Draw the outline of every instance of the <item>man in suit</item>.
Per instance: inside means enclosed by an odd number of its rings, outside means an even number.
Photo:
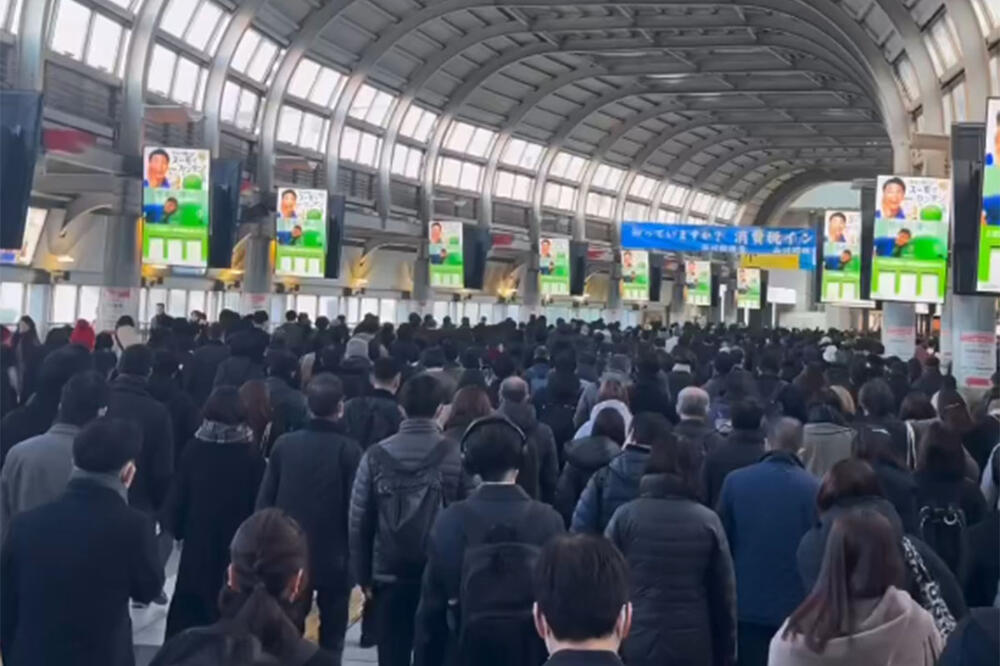
[[[127,491],[136,474],[136,462],[142,443],[141,430],[128,421],[103,417],[87,425],[76,437],[73,444],[74,470],[65,493],[54,502],[20,514],[13,519],[0,555],[0,645],[4,662],[21,666],[133,666],[132,629],[129,614],[129,599],[148,604],[163,586],[163,570],[158,558],[152,521],[142,512],[127,506]]]

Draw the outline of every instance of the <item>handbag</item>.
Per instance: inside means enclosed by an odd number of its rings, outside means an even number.
[[[907,536],[902,536],[902,543],[904,559],[917,585],[920,605],[931,614],[943,642],[947,642],[949,635],[954,631],[957,624],[955,618],[942,597],[939,584],[931,576],[919,552]]]

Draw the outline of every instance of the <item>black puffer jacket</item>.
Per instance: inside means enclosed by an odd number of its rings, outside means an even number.
[[[736,655],[736,612],[734,567],[725,532],[717,514],[693,499],[678,476],[652,473],[641,478],[639,498],[620,507],[606,529],[606,535],[622,552],[629,564],[633,621],[631,631],[621,648],[624,661],[631,666],[659,666],[665,664],[684,664],[690,666],[709,666],[734,664]]]
[[[554,500],[559,471],[557,451],[553,434],[549,426],[537,420],[535,409],[531,404],[519,404],[502,401],[498,412],[509,419],[520,428],[526,437],[525,459],[519,471],[517,482],[531,498],[551,505]]]
[[[558,481],[556,489],[554,507],[562,515],[567,526],[571,524],[573,513],[577,503],[587,483],[595,472],[606,465],[620,453],[621,449],[615,441],[605,436],[591,436],[571,441],[566,447],[566,462]]]

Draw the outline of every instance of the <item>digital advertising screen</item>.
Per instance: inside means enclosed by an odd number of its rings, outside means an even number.
[[[860,298],[861,288],[861,213],[857,211],[827,210],[825,217],[823,244],[821,301],[829,303],[852,302]]]
[[[327,190],[291,188],[280,188],[277,194],[275,272],[278,275],[324,278],[327,243]]]
[[[686,305],[711,306],[711,262],[704,261],[687,260],[685,264],[685,280],[684,301]]]
[[[432,221],[429,227],[430,286],[435,287],[459,289],[464,288],[463,245],[462,222]]]
[[[649,301],[649,252],[642,250],[631,250],[627,249],[622,251],[621,259],[622,263],[622,296],[623,300],[640,301]]]
[[[761,273],[760,269],[748,268],[739,268],[737,272],[737,294],[736,299],[738,308],[752,309],[756,310],[761,308]]]
[[[983,209],[979,227],[977,289],[981,291],[1000,292],[1000,134],[998,130],[1000,111],[1000,98],[991,98],[988,103],[983,178]]]
[[[145,147],[144,154],[142,258],[144,263],[205,268],[208,256],[210,155],[209,150],[154,147]]]
[[[569,240],[564,238],[542,238],[539,247],[539,270],[540,294],[556,296],[570,294],[570,281]]]
[[[940,303],[944,301],[946,285],[951,199],[951,185],[949,180],[936,178],[880,176],[877,183],[870,299],[891,301]]]

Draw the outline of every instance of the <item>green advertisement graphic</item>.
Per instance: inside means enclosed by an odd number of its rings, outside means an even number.
[[[206,268],[208,256],[209,202],[209,173],[210,155],[208,150],[175,148],[145,147],[144,155],[142,258],[143,263]]]
[[[327,222],[327,190],[292,188],[281,188],[278,193],[278,210],[276,214],[276,234],[275,275],[323,278],[325,273]]]
[[[686,305],[711,306],[711,261],[696,261],[690,260],[685,263],[685,284],[684,301]]]
[[[737,275],[737,307],[756,310],[761,308],[761,272],[759,269],[747,268],[739,268]]]
[[[951,190],[950,181],[944,179],[879,176],[878,180],[873,245],[871,296],[873,300],[934,303],[943,303],[946,289]]]
[[[1000,98],[993,98],[988,101],[986,137],[986,153],[984,157],[983,186],[983,210],[979,226],[978,251],[977,290],[1000,293],[1000,132],[998,132],[998,116],[1000,116]]]
[[[562,238],[542,238],[539,247],[539,287],[541,295],[560,296],[569,296],[570,290],[569,240]]]
[[[464,287],[463,247],[462,223],[434,221],[429,228],[430,287],[460,289]]]
[[[828,303],[857,302],[861,295],[861,213],[856,211],[831,210],[826,212],[823,243],[821,301]]]
[[[640,250],[623,250],[622,255],[622,300],[639,301],[649,301],[649,265],[648,252]]]

